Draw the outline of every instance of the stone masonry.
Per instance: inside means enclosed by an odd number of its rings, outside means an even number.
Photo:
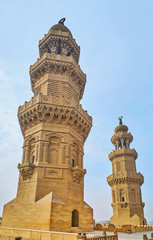
[[[130,149],[130,144],[133,140],[133,136],[128,131],[128,127],[122,124],[122,118],[120,118],[120,124],[114,129],[115,133],[111,139],[112,144],[115,146],[115,150],[109,154],[109,159],[112,163],[112,173],[107,179],[108,184],[112,187],[112,199],[113,215],[111,218],[111,223],[120,226],[128,224],[133,225],[146,225],[146,220],[144,216],[143,210],[144,204],[142,201],[141,192],[141,188],[140,188],[144,181],[144,179],[141,173],[137,173],[136,168],[135,160],[137,159],[137,153],[135,149]]]
[[[19,107],[18,112],[18,117],[22,133],[24,138],[22,163],[18,164],[19,174],[19,180],[17,194],[16,198],[9,202],[4,207],[2,222],[2,227],[6,227],[30,229],[74,232],[89,231],[93,231],[93,210],[84,200],[84,176],[87,172],[83,167],[84,143],[90,131],[92,124],[92,119],[79,103],[83,95],[86,82],[86,76],[82,71],[78,65],[80,49],[68,28],[64,25],[64,21],[58,21],[60,22],[52,27],[39,43],[39,51],[40,57],[30,68],[30,75],[32,90],[34,95],[30,101]]]

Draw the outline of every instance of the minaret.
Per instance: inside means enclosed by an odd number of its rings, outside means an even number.
[[[108,184],[112,187],[112,199],[113,215],[111,218],[111,223],[120,226],[125,224],[138,225],[146,225],[146,220],[144,216],[143,210],[144,204],[142,201],[141,192],[140,188],[144,181],[144,179],[141,173],[137,173],[135,161],[136,161],[138,155],[135,149],[130,149],[130,144],[133,140],[133,136],[128,131],[128,127],[122,124],[122,116],[119,119],[119,125],[114,129],[115,133],[111,139],[112,144],[115,146],[115,150],[109,154],[109,159],[112,163],[112,174],[107,179]]]
[[[93,211],[91,207],[84,202],[84,176],[87,172],[83,167],[84,143],[90,131],[92,124],[92,117],[88,115],[87,111],[84,111],[80,103],[84,90],[86,82],[86,76],[78,65],[80,52],[80,48],[74,40],[70,31],[64,24],[65,17],[52,27],[39,43],[39,53],[40,57],[30,68],[30,74],[32,90],[34,94],[30,101],[19,107],[18,112],[18,117],[22,133],[24,138],[22,163],[18,165],[19,173],[19,179],[17,197],[9,203],[5,205],[3,214],[2,227],[12,227],[61,231],[93,231]]]

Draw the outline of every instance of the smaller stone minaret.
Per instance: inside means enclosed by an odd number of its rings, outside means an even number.
[[[146,220],[144,217],[143,208],[145,204],[142,201],[141,194],[141,190],[140,188],[144,181],[144,179],[141,173],[137,173],[136,168],[135,161],[138,155],[135,149],[130,149],[130,144],[133,140],[133,136],[128,131],[128,127],[122,124],[122,117],[119,118],[119,125],[114,129],[115,133],[111,139],[112,144],[115,146],[115,150],[109,154],[109,159],[112,163],[112,173],[107,179],[108,184],[112,187],[112,199],[113,215],[111,218],[111,223],[117,225],[131,224],[132,225],[146,225]]]

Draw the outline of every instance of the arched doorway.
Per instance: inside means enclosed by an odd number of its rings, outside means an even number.
[[[72,213],[72,227],[79,227],[79,212],[77,210],[73,210]]]

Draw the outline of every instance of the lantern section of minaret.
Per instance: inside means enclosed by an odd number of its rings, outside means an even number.
[[[140,188],[144,181],[144,179],[141,173],[137,173],[135,161],[136,161],[138,155],[135,149],[130,149],[130,144],[133,140],[133,136],[128,131],[128,127],[122,124],[122,116],[119,120],[119,125],[114,129],[115,133],[111,139],[112,144],[115,146],[115,150],[109,154],[109,159],[112,164],[112,173],[107,179],[108,184],[111,186],[112,192],[112,201],[113,215],[111,218],[111,223],[116,225],[121,226],[125,224],[138,225],[146,225],[146,219],[144,218],[144,214],[143,210],[144,204],[142,201],[141,188]]]
[[[80,101],[83,95],[86,82],[86,76],[78,65],[80,52],[80,48],[74,40],[70,31],[64,24],[65,19],[61,19],[58,24],[54,25],[39,43],[39,53],[40,57],[30,68],[30,76],[32,89],[34,96],[30,101],[19,107],[18,112],[18,117],[22,133],[24,138],[22,163],[18,165],[19,173],[19,179],[17,197],[9,203],[5,205],[3,215],[2,226],[21,228],[36,229],[59,231],[93,231],[93,211],[91,207],[84,202],[84,176],[87,172],[83,167],[84,143],[90,131],[92,124],[92,118],[81,106]]]

